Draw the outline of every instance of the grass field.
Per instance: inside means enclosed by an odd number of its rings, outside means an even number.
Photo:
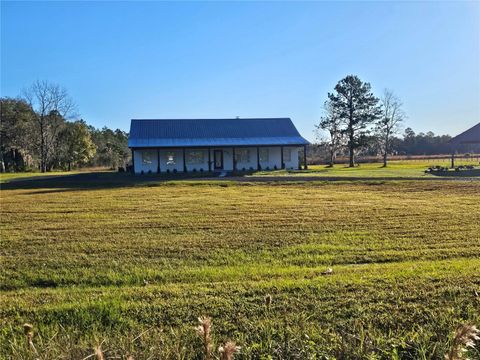
[[[92,348],[101,344],[108,358],[122,359],[131,354],[136,359],[202,359],[202,345],[194,330],[199,316],[207,315],[212,318],[214,348],[232,338],[243,348],[236,358],[295,359],[442,359],[451,342],[452,333],[459,324],[470,323],[480,324],[480,203],[480,181],[394,181],[241,183],[208,181],[134,182],[127,174],[96,178],[89,184],[53,179],[5,185],[1,192],[1,240],[0,353],[7,359],[34,359],[26,344],[22,324],[27,321],[35,326],[34,342],[41,359],[82,359],[92,354]],[[472,359],[480,359],[480,350],[471,349],[469,354]],[[265,305],[264,297],[272,295],[271,306]],[[334,270],[332,275],[321,275],[329,266]]]
[[[359,178],[419,178],[432,179],[443,177],[441,174],[425,174],[425,170],[432,166],[450,167],[450,160],[446,159],[430,159],[428,160],[395,160],[389,161],[388,167],[383,167],[381,163],[363,163],[356,167],[351,168],[344,164],[338,164],[332,167],[324,165],[310,165],[308,170],[303,170],[299,171],[293,170],[280,170],[256,171],[245,176],[278,176],[319,177],[339,177],[346,178],[350,177]],[[68,176],[74,174],[80,174],[94,171],[97,173],[108,172],[108,170],[100,168],[94,169],[85,169],[68,172],[62,171],[43,173],[36,172],[18,173],[0,173],[0,183],[3,183],[31,178],[51,178],[57,176]],[[480,176],[480,170],[478,158],[467,159],[463,158],[456,161],[456,165],[475,165],[477,169],[473,171],[473,176]],[[163,174],[159,175],[155,174],[146,174],[145,177],[165,178],[170,179],[182,178],[182,174]],[[472,171],[456,173],[452,169],[448,174],[460,177],[465,176],[472,176]],[[198,178],[211,176],[213,174],[196,172],[198,173],[189,173],[188,176]]]
[[[384,167],[379,163],[365,163],[355,167],[351,168],[344,164],[338,164],[332,167],[321,165],[310,165],[308,171],[289,171],[283,170],[258,172],[253,175],[271,176],[273,173],[277,176],[307,176],[330,177],[358,177],[381,178],[435,178],[440,175],[425,174],[425,171],[428,167],[436,165],[444,167],[450,167],[450,162],[444,159],[433,159],[428,161],[423,160],[419,161],[413,161],[409,160],[401,161],[390,161],[388,167]],[[456,165],[473,165],[478,166],[479,164],[476,159],[458,161]],[[462,173],[456,173],[452,170],[450,175],[462,176]],[[476,175],[480,177],[480,170],[476,170]]]

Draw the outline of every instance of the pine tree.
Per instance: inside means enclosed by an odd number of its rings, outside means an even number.
[[[365,145],[368,138],[369,130],[369,126],[375,122],[381,115],[381,109],[379,105],[379,99],[372,94],[370,84],[362,82],[357,76],[349,75],[339,81],[335,87],[335,93],[329,93],[328,96],[336,112],[345,126],[344,132],[347,138],[347,144],[349,151],[349,167],[355,166],[355,150]]]

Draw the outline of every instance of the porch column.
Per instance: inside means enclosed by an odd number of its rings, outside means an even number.
[[[157,150],[157,173],[160,173],[160,151],[158,147]]]
[[[285,168],[284,159],[284,150],[283,146],[280,147],[281,153],[281,169],[284,169]]]
[[[257,170],[261,170],[260,161],[259,151],[259,147],[255,148],[257,149]]]
[[[307,148],[305,144],[304,147],[304,168],[305,170],[308,169],[307,162]]]
[[[134,151],[135,150],[131,149],[132,163],[132,173],[135,174],[135,168],[134,155]]]
[[[208,171],[211,172],[211,150],[212,149],[208,148]]]
[[[233,167],[233,171],[236,171],[236,160],[235,151],[235,147],[233,147],[232,149]]]
[[[186,159],[185,148],[182,148],[183,156],[183,171],[186,172],[187,172],[186,161]]]

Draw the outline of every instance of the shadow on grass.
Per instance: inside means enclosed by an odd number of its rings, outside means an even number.
[[[36,189],[43,189],[34,193],[49,193],[79,190],[93,190],[119,188],[152,185],[156,184],[160,181],[164,182],[172,180],[209,179],[218,175],[211,173],[165,174],[155,174],[135,175],[128,173],[102,172],[80,173],[79,174],[52,176],[43,177],[13,180],[0,184],[1,190]]]
[[[156,186],[171,181],[193,180],[214,182],[220,186],[226,185],[225,180],[243,183],[247,182],[262,183],[284,183],[327,182],[336,181],[343,182],[348,181],[375,182],[411,180],[452,180],[470,178],[480,179],[480,168],[475,170],[453,171],[431,174],[438,176],[426,177],[398,177],[336,176],[295,176],[297,172],[311,173],[307,170],[292,172],[291,176],[285,175],[281,176],[277,174],[256,176],[250,172],[232,173],[222,179],[215,173],[207,172],[164,174],[153,174],[135,175],[128,173],[102,172],[96,172],[40,177],[34,177],[23,179],[14,179],[0,184],[0,190],[12,190],[25,189],[36,190],[29,194],[56,193],[80,190],[96,190],[143,186]]]

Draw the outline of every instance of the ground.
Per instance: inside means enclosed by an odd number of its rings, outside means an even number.
[[[22,324],[28,322],[34,325],[34,342],[41,359],[81,359],[92,354],[92,348],[100,344],[109,358],[121,358],[131,354],[136,359],[159,358],[202,358],[202,346],[195,332],[198,316],[212,317],[214,348],[232,338],[242,348],[237,358],[285,359],[290,358],[370,358],[441,359],[450,345],[452,333],[459,324],[471,323],[480,324],[480,257],[480,181],[468,179],[452,180],[403,180],[238,182],[234,181],[161,181],[153,177],[135,178],[128,174],[98,173],[3,183],[1,193],[1,242],[0,353],[7,358],[23,359],[34,358],[25,343]],[[480,358],[480,350],[470,350],[470,358]],[[264,304],[267,295],[272,297],[271,305]],[[328,267],[334,272],[325,276]]]

